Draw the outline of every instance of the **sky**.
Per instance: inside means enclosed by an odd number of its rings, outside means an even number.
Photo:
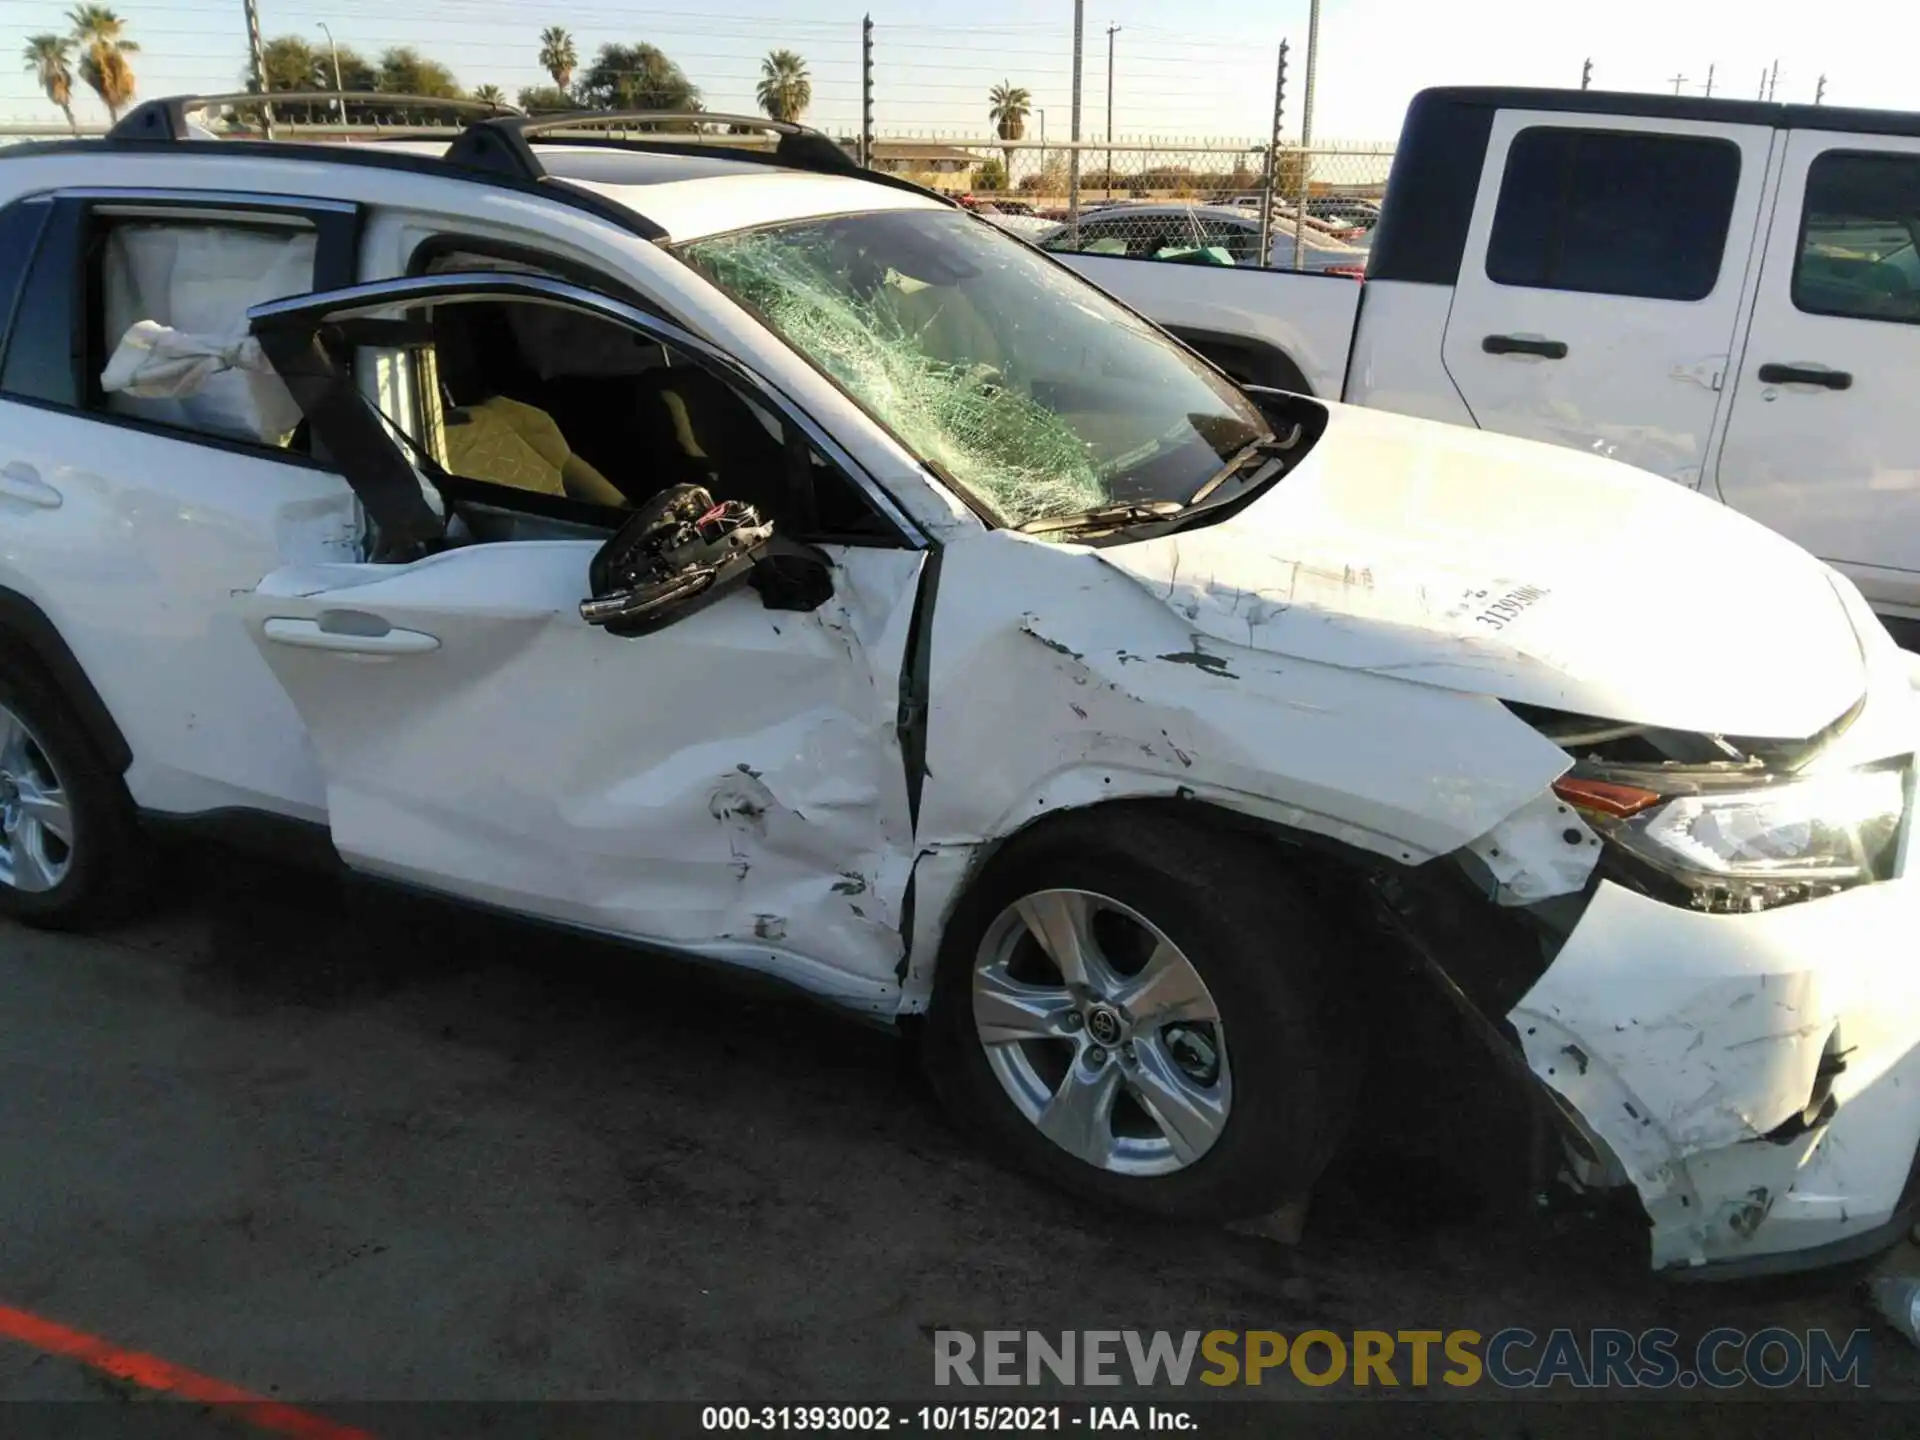
[[[658,8],[596,0],[568,4],[497,0],[258,0],[265,35],[297,33],[324,47],[323,21],[338,41],[371,56],[391,45],[411,45],[451,66],[464,86],[494,83],[508,93],[545,80],[536,63],[539,30],[558,23],[573,31],[583,62],[605,41],[653,42],[682,64],[712,110],[751,110],[760,57],[778,45],[798,51],[810,64],[815,100],[805,119],[835,132],[858,126],[861,15],[875,20],[876,125],[882,134],[985,135],[988,87],[1002,79],[1030,90],[1051,139],[1067,138],[1070,125],[1073,0],[975,0],[939,12],[913,0],[740,0],[740,8],[652,0]],[[1594,88],[1703,94],[1711,68],[1715,93],[1750,98],[1777,61],[1777,100],[1812,101],[1819,75],[1827,75],[1826,103],[1920,109],[1920,8],[1905,0],[1859,0],[1831,13],[1800,0],[1625,0],[1575,6],[1554,0],[1322,0],[1313,122],[1315,144],[1392,142],[1411,94],[1430,84],[1578,85],[1583,60],[1592,58]],[[1307,65],[1309,0],[1084,0],[1083,135],[1106,135],[1108,27],[1116,24],[1112,94],[1115,136],[1259,139],[1270,129],[1276,47],[1283,38],[1292,43],[1284,133],[1298,135]],[[241,88],[247,52],[241,0],[116,0],[135,42],[141,96]],[[28,34],[65,28],[61,0],[0,0],[0,44],[13,61],[0,71],[0,123],[58,121],[19,59]],[[97,101],[80,86],[82,121],[106,118]]]

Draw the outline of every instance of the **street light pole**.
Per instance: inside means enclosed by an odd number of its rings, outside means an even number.
[[[248,34],[250,69],[254,90],[264,95],[270,88],[265,70],[264,55],[257,5],[254,0],[244,0],[244,16]],[[273,139],[274,113],[270,100],[262,106],[262,127],[264,138]]]
[[[1069,173],[1069,221],[1073,243],[1077,245],[1079,237],[1080,181],[1080,145],[1082,138],[1082,74],[1084,15],[1084,0],[1074,1],[1071,123]]]
[[[1304,269],[1306,238],[1306,205],[1310,194],[1312,159],[1311,153],[1320,8],[1320,0],[1310,0],[1308,45],[1303,93],[1298,190],[1294,218],[1294,246],[1293,269]]]
[[[344,103],[344,90],[338,56],[337,45],[330,29],[326,22],[320,22],[318,26],[326,35],[328,39],[336,92],[339,97],[336,102],[338,116],[343,128],[346,123],[346,113]]]
[[[1116,24],[1110,24],[1107,29],[1109,48],[1107,80],[1107,109],[1106,130],[1108,145],[1106,160],[1106,194],[1108,199],[1113,198],[1113,116],[1114,38],[1122,27]]]

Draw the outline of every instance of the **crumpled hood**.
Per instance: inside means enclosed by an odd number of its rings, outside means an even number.
[[[1802,738],[1827,726],[1857,701],[1866,685],[1862,649],[1831,570],[1798,546],[1709,499],[1645,472],[1583,452],[1335,404],[1325,434],[1299,467],[1229,521],[1154,540],[1106,547],[1096,553],[1161,597],[1203,638],[1520,702],[1637,723],[1756,738]]]

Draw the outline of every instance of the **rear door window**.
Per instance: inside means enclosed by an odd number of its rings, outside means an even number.
[[[1534,126],[1516,135],[1509,149],[1486,261],[1487,278],[1502,285],[1695,302],[1712,293],[1720,275],[1740,174],[1741,150],[1729,140],[1643,133]]]
[[[73,355],[74,285],[77,272],[78,235],[74,208],[50,205],[13,207],[28,214],[38,208],[42,220],[38,245],[19,258],[27,274],[9,303],[11,314],[0,373],[0,395],[66,406],[76,405],[78,393]]]
[[[1817,156],[1809,167],[1801,233],[1792,286],[1793,304],[1803,312],[1909,324],[1920,323],[1920,262],[1916,258],[1915,239],[1920,236],[1920,158],[1904,155],[1831,151]]]
[[[0,363],[4,362],[4,354],[25,279],[51,206],[45,200],[28,200],[14,203],[0,210]]]
[[[207,373],[188,393],[170,394],[139,371],[132,388],[104,388],[96,403],[107,412],[194,432],[285,448],[299,426],[300,414],[282,382],[261,359],[250,364],[240,347],[247,333],[247,310],[256,303],[309,292],[315,286],[317,235],[311,223],[295,217],[179,218],[101,216],[95,220],[91,272],[94,354],[102,358],[106,387],[158,341],[201,358]]]

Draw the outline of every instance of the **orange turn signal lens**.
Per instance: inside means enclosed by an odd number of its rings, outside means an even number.
[[[1633,786],[1568,776],[1556,781],[1552,787],[1555,794],[1574,808],[1619,819],[1629,818],[1659,803],[1662,798],[1658,793]]]

